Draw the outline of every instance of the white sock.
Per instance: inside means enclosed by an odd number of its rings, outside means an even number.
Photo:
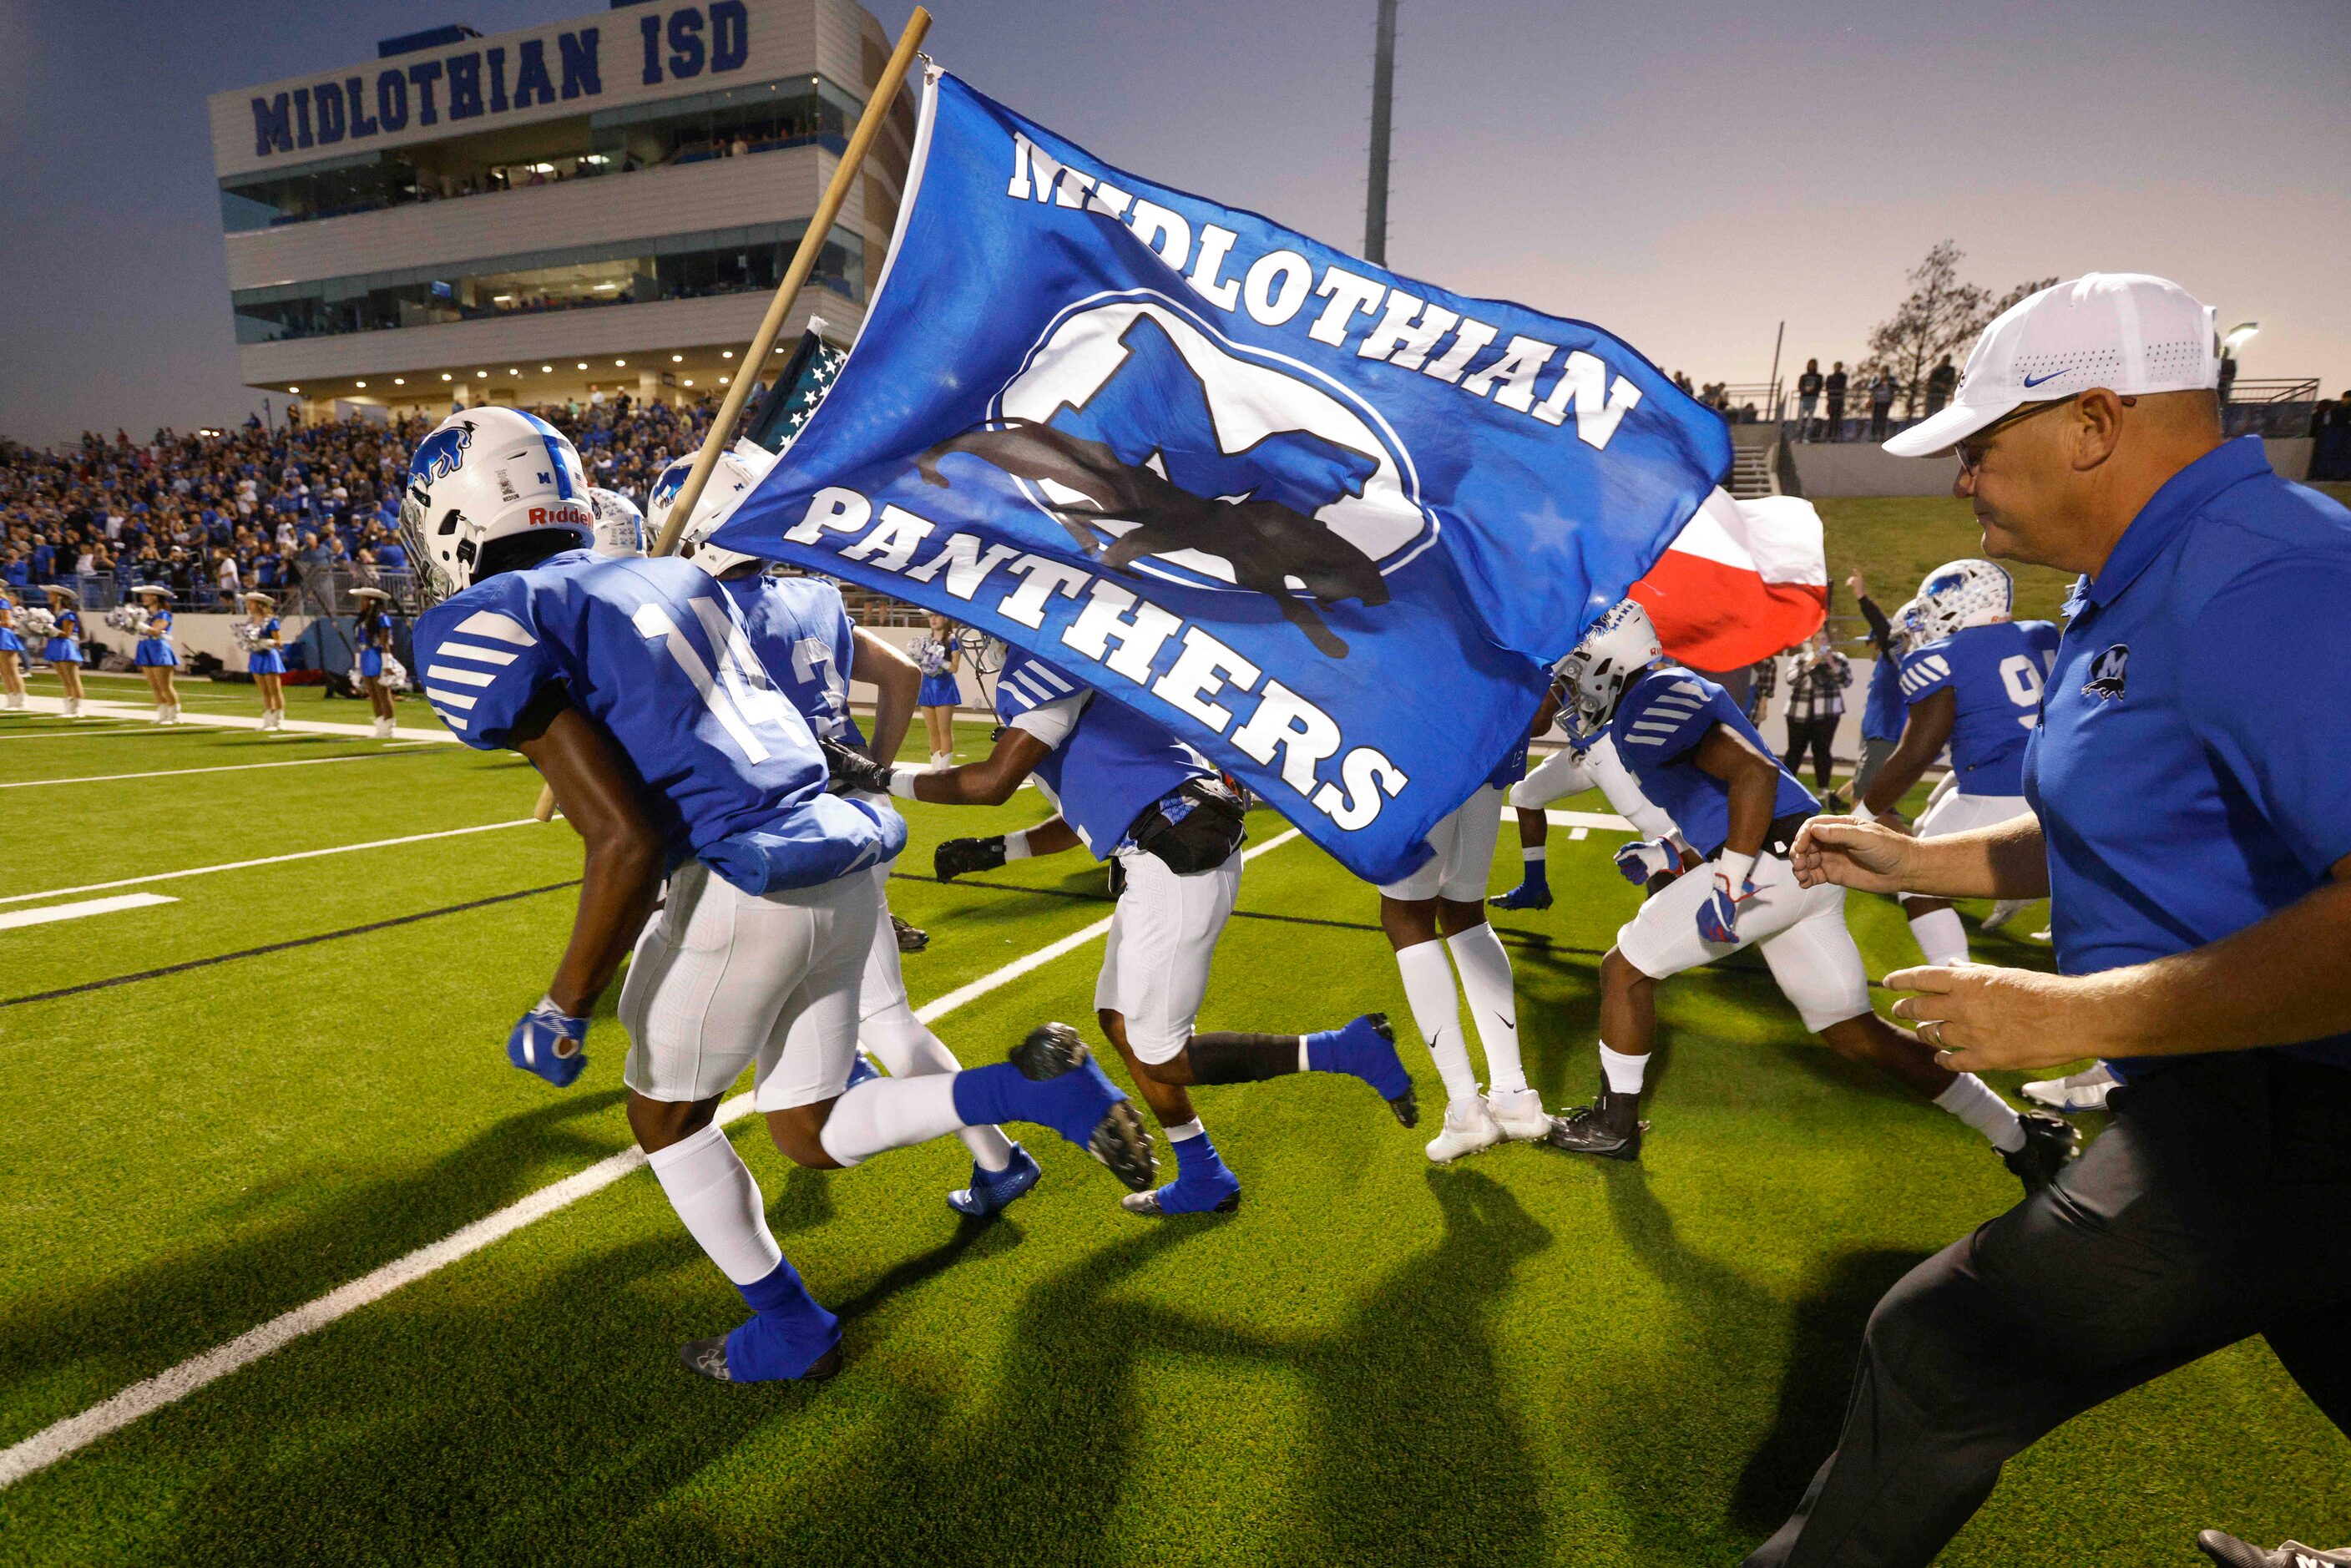
[[[1522,845],[1521,852],[1522,862],[1541,862],[1547,860],[1547,844]]]
[[[1984,1135],[1999,1151],[2009,1153],[2023,1147],[2026,1140],[2018,1114],[1991,1088],[1972,1073],[1962,1073],[1932,1103]]]
[[[1186,1123],[1172,1126],[1163,1124],[1163,1131],[1169,1144],[1186,1141],[1204,1135],[1205,1130],[1203,1123],[1197,1116]]]
[[[835,1103],[820,1138],[825,1152],[841,1166],[852,1166],[879,1153],[943,1136],[966,1125],[956,1109],[954,1094],[955,1073],[937,1073],[919,1076],[871,1080],[849,1089]]]
[[[859,1039],[893,1080],[960,1071],[962,1064],[938,1037],[915,1019],[910,1008],[902,1001],[860,1022]],[[982,1125],[963,1127],[959,1135],[981,1170],[999,1172],[1010,1164],[1011,1143],[998,1128]]]
[[[1637,1094],[1643,1091],[1649,1053],[1629,1054],[1616,1052],[1602,1042],[1598,1050],[1604,1077],[1611,1093]]]
[[[1004,835],[1006,859],[1008,862],[1030,858],[1032,852],[1029,846],[1028,830],[1008,832]]]
[[[1527,1088],[1515,1019],[1514,977],[1507,953],[1490,925],[1484,923],[1447,938],[1485,1056],[1489,1091],[1494,1094],[1515,1093]]]
[[[1926,963],[1931,966],[1948,967],[1966,964],[1969,960],[1969,948],[1964,926],[1956,909],[1946,908],[1909,917],[1909,924]]]
[[[1452,1101],[1477,1097],[1479,1088],[1461,1029],[1453,968],[1443,942],[1432,940],[1398,950],[1395,956],[1410,1010]]]
[[[647,1159],[676,1214],[711,1260],[737,1285],[750,1284],[772,1273],[783,1257],[765,1221],[762,1197],[757,1183],[718,1124],[713,1124],[687,1139],[650,1155]]]

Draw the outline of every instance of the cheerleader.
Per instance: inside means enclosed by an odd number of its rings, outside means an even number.
[[[75,589],[54,584],[47,589],[54,627],[44,649],[44,658],[57,674],[64,690],[61,716],[70,718],[79,717],[83,692],[81,668],[84,659],[81,644],[83,628]]]
[[[25,709],[26,685],[23,670],[25,645],[17,627],[16,605],[5,591],[0,591],[0,709],[14,711]]]
[[[356,630],[360,646],[358,674],[374,713],[373,737],[389,738],[394,735],[394,696],[385,677],[385,665],[393,646],[391,593],[376,587],[352,590],[352,597],[360,601]]]
[[[180,716],[174,673],[180,663],[172,643],[173,616],[169,605],[174,595],[169,588],[160,585],[141,585],[136,591],[144,614],[133,660],[148,682],[156,706],[156,724],[177,724]]]
[[[960,693],[956,673],[959,655],[953,623],[945,616],[935,612],[928,615],[928,634],[914,647],[914,657],[923,675],[917,700],[928,732],[931,767],[935,769],[955,766],[953,721]]]
[[[287,666],[283,656],[280,622],[274,612],[274,600],[267,593],[248,591],[240,596],[249,614],[245,634],[247,646],[247,670],[261,692],[263,702],[262,730],[282,730],[285,705],[282,678]]]

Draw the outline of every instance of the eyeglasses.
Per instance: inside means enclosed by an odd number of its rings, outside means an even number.
[[[1954,445],[1953,450],[1958,459],[1962,476],[1972,478],[1980,467],[1994,438],[2000,432],[2025,422],[2038,414],[2075,402],[2085,394],[2074,394],[2058,400],[2031,403],[2012,412]],[[2117,400],[2126,407],[2136,406],[2137,396],[2123,396]]]

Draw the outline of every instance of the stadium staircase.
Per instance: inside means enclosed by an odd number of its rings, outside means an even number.
[[[1729,491],[1734,498],[1751,499],[1777,494],[1772,479],[1771,465],[1772,449],[1765,446],[1741,444],[1735,448],[1733,467],[1728,483]]]

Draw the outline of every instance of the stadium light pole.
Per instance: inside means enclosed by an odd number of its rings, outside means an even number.
[[[1374,265],[1385,267],[1397,0],[1378,0],[1364,256]]]

